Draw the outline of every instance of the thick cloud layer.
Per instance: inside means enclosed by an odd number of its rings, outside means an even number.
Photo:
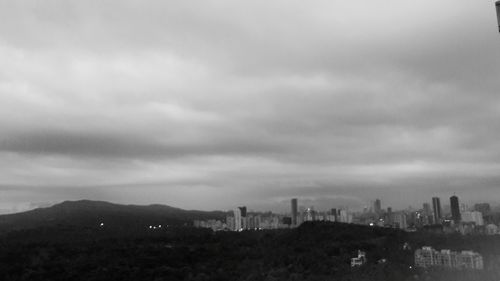
[[[230,1],[55,1],[0,1],[0,172],[1,210],[35,202],[53,202],[66,199],[88,198],[130,203],[163,203],[185,208],[222,209],[244,204],[256,209],[287,210],[289,198],[298,197],[303,204],[324,208],[345,205],[358,208],[377,198],[394,207],[419,206],[434,196],[449,196],[454,192],[465,201],[500,201],[498,194],[500,165],[500,97],[500,42],[493,1],[362,1],[252,1],[248,2]]]

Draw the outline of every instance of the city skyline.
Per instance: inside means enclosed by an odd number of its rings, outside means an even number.
[[[382,4],[371,1],[340,2],[322,1],[307,4],[299,1],[204,1],[196,5],[166,1],[69,1],[61,2],[0,1],[0,213],[13,212],[64,200],[90,199],[130,204],[164,204],[186,209],[230,209],[243,204],[258,209],[289,208],[291,197],[325,209],[330,205],[362,208],[378,197],[397,210],[412,204],[419,207],[433,196],[441,197],[443,206],[453,192],[468,202],[500,202],[499,122],[500,114],[500,67],[498,26],[494,6],[490,1],[389,1]]]
[[[489,203],[478,203],[471,207],[467,204],[460,204],[460,198],[455,194],[449,198],[451,204],[445,208],[441,207],[440,198],[432,197],[433,210],[431,212],[429,203],[423,203],[422,208],[414,209],[393,210],[392,207],[382,208],[382,201],[378,198],[373,201],[373,206],[369,208],[364,208],[362,212],[350,210],[347,206],[336,206],[326,210],[319,210],[314,206],[307,207],[299,205],[300,201],[296,198],[291,198],[288,212],[282,213],[265,212],[252,210],[248,211],[246,206],[241,206],[225,213],[225,219],[193,220],[194,227],[210,228],[214,231],[243,231],[248,230],[255,231],[262,230],[296,228],[307,222],[329,222],[364,225],[374,227],[395,228],[410,232],[423,231],[435,231],[443,233],[461,233],[462,235],[477,234],[495,235],[499,233],[499,206],[493,208],[493,212]]]

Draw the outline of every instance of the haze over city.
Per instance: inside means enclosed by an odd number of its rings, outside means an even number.
[[[409,205],[420,206],[435,196],[447,198],[456,193],[463,202],[500,202],[500,96],[500,40],[492,1],[317,1],[310,3],[299,1],[200,1],[195,4],[181,1],[85,1],[0,1],[0,214],[66,200],[87,199],[136,204],[160,203],[187,209],[230,209],[240,205],[263,210],[288,210],[290,198],[299,198],[301,203],[326,208],[332,204],[360,208],[381,197],[384,207],[404,208]]]

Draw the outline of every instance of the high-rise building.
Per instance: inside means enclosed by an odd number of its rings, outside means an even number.
[[[247,215],[247,210],[246,206],[240,206],[242,207],[237,207],[240,209],[241,213],[241,217],[246,217]]]
[[[457,196],[456,197],[455,195],[450,197],[450,204],[452,219],[456,225],[457,224],[459,223],[461,219],[460,210],[459,200]]]
[[[292,226],[297,226],[297,222],[298,208],[298,203],[296,198],[293,198],[291,201],[291,214]]]
[[[241,229],[248,229],[248,221],[247,212],[247,208],[246,206],[242,206],[237,208],[240,210],[241,218]]]
[[[436,197],[433,197],[432,200],[433,209],[434,217],[433,216],[435,225],[436,224],[440,224],[442,219],[442,211],[440,202],[440,198]]]
[[[240,208],[236,208],[233,210],[234,216],[234,225],[233,223],[234,229],[232,230],[236,231],[238,231],[242,230],[242,219],[241,210]]]
[[[423,214],[425,215],[429,215],[431,214],[431,210],[430,205],[429,203],[423,203]]]
[[[381,203],[380,199],[376,199],[374,203],[374,213],[379,214],[381,213]]]
[[[332,208],[330,213],[332,213],[330,214],[334,217],[334,221],[337,222],[339,221],[338,210],[336,208]]]

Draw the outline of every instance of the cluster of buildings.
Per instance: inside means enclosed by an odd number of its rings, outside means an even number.
[[[314,207],[304,208],[298,208],[298,200],[294,197],[291,201],[291,226],[294,227],[298,226],[302,223],[308,221],[327,221],[334,222],[353,223],[353,214],[346,209],[340,208],[333,208],[328,211],[324,212],[319,212],[314,209]]]
[[[472,211],[468,210],[468,207],[465,205],[460,206],[458,197],[454,195],[450,197],[450,206],[451,216],[447,218],[443,215],[442,209],[441,207],[440,198],[436,197],[432,197],[432,202],[433,210],[432,217],[428,218],[433,220],[432,221],[433,224],[441,224],[448,221],[455,225],[462,223],[473,223],[479,226],[484,225],[483,214],[482,212],[477,210],[478,209],[483,210],[489,210],[489,204],[485,203],[476,205],[478,208]],[[429,216],[430,212],[429,211],[423,214]]]
[[[333,208],[327,211],[320,212],[311,207],[299,207],[297,198],[291,199],[290,212],[284,215],[270,213],[262,213],[248,212],[246,206],[238,207],[228,213],[225,220],[194,221],[194,227],[212,228],[215,232],[221,230],[238,231],[249,229],[274,229],[296,227],[307,221],[324,221],[350,223],[396,228],[411,231],[422,228],[446,232],[460,232],[464,234],[479,233],[492,235],[500,234],[499,227],[491,222],[485,221],[484,214],[490,213],[491,209],[488,203],[475,204],[473,209],[464,204],[460,204],[458,197],[454,195],[450,197],[449,211],[447,205],[445,214],[441,205],[441,199],[437,197],[432,197],[432,203],[424,203],[421,209],[408,209],[394,212],[390,206],[383,210],[381,199],[376,199],[370,208],[365,207],[363,212],[352,213],[346,208]]]
[[[488,203],[475,204],[474,208],[470,208],[465,204],[460,204],[459,199],[456,195],[450,196],[450,207],[449,212],[446,216],[443,212],[441,205],[440,198],[436,197],[432,197],[432,212],[429,205],[425,203],[423,209],[415,213],[416,217],[415,226],[420,227],[428,225],[441,225],[446,232],[459,232],[463,234],[468,234],[479,233],[493,235],[498,233],[498,227],[492,222],[485,222],[485,214],[489,214],[491,210]]]
[[[445,249],[438,251],[430,247],[426,246],[416,250],[415,253],[415,266],[425,268],[433,267],[437,267],[460,270],[466,269],[473,270],[481,270],[484,268],[482,256],[479,253],[471,251],[465,251],[457,252]]]
[[[291,223],[291,218],[286,216],[270,213],[254,213],[248,212],[246,206],[238,207],[233,210],[226,216],[225,220],[207,220],[203,221],[199,220],[195,220],[193,224],[196,227],[210,228],[215,231],[239,231],[253,229],[277,229],[290,227]]]
[[[499,234],[499,228],[494,224],[485,225],[483,213],[490,213],[490,205],[485,203],[475,205],[472,211],[465,205],[460,205],[458,197],[454,195],[450,199],[450,205],[449,214],[445,215],[441,206],[440,198],[436,197],[432,198],[432,206],[428,203],[424,203],[422,209],[393,212],[390,207],[384,210],[379,199],[375,200],[370,210],[365,210],[361,213],[352,213],[344,209],[338,209],[334,208],[324,212],[315,211],[313,207],[307,208],[299,208],[297,198],[291,199],[291,209],[288,215],[279,215],[271,213],[258,213],[248,212],[245,206],[235,208],[226,216],[225,221],[217,220],[195,221],[194,226],[210,228],[216,231],[224,230],[229,231],[240,231],[250,229],[275,229],[296,227],[307,221],[325,221],[364,224],[398,228],[409,230],[420,227],[431,226],[444,227],[465,233],[469,229],[483,228],[485,234]],[[427,246],[416,250],[414,254],[415,266],[423,268],[438,267],[456,270],[480,270],[484,269],[483,258],[479,253],[471,251],[463,251],[459,252],[443,249],[439,251]],[[351,267],[357,267],[366,263],[366,253],[358,250],[358,255],[351,259]]]
[[[375,200],[372,207],[368,210],[366,207],[362,214],[354,217],[354,223],[380,226],[398,228],[410,231],[418,229],[428,229],[446,232],[459,232],[463,234],[471,234],[478,233],[492,235],[499,234],[499,227],[493,223],[490,216],[485,217],[485,214],[489,215],[491,211],[489,203],[475,204],[473,208],[469,208],[466,204],[460,204],[458,196],[452,195],[450,199],[449,207],[443,208],[439,197],[432,197],[432,205],[428,203],[424,203],[421,209],[417,210],[409,208],[409,209],[397,212],[393,212],[391,206],[385,210],[381,208],[381,203],[379,199]]]
[[[298,206],[298,200],[295,198],[291,200],[291,213],[287,215],[282,215],[270,213],[258,213],[248,212],[246,206],[238,207],[231,211],[226,217],[225,221],[217,220],[204,220],[206,221],[195,220],[193,224],[196,227],[210,228],[215,231],[225,230],[234,231],[239,231],[251,229],[275,229],[296,227],[307,221],[327,221],[334,222],[353,223],[353,213],[349,213],[347,209],[335,208],[325,212],[317,212],[314,207],[304,208]]]
[[[247,212],[246,206],[242,206],[234,209],[231,214],[226,216],[226,230],[239,231],[250,229],[275,229],[284,228],[288,225],[290,225],[290,219],[284,216],[270,213],[261,214],[259,213],[251,213]]]

